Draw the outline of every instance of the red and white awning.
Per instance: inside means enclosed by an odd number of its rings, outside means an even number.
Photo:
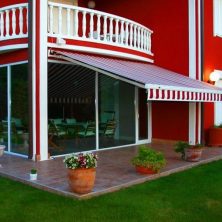
[[[159,67],[152,64],[132,61],[128,61],[119,59],[97,56],[78,53],[61,51],[53,51],[53,54],[61,59],[76,63],[83,66],[94,70],[104,74],[110,75],[116,78],[124,80],[130,83],[147,89],[148,95],[147,100],[170,101],[209,102],[222,101],[222,88],[219,88],[207,83],[199,81],[177,73]]]

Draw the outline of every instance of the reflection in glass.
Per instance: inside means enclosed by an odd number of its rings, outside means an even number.
[[[135,87],[125,82],[117,80],[107,76],[100,74],[99,79],[99,147],[104,148],[117,146],[131,144],[135,144],[135,109],[134,105],[135,91]]]
[[[29,112],[28,105],[28,68],[27,64],[23,64],[21,65],[16,65],[11,67],[11,152],[19,153],[20,154],[26,155],[28,154],[29,142],[29,136],[28,127],[29,119],[28,110]]]
[[[48,117],[49,121],[48,126],[48,133],[49,151],[50,155],[56,155],[75,152],[78,152],[96,149],[96,141],[95,106],[95,72],[86,68],[78,66],[59,64],[53,63],[49,63],[48,84]]]
[[[4,68],[0,68],[0,145],[5,145],[6,147],[6,151],[8,148],[8,131],[7,118],[8,114],[7,103],[8,100],[7,95],[7,69],[6,67]]]

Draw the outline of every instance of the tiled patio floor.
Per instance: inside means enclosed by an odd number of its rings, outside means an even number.
[[[169,143],[156,142],[151,145],[155,149],[164,152],[167,162],[167,166],[158,174],[149,176],[137,174],[133,166],[131,165],[130,160],[137,152],[137,147],[131,147],[109,150],[98,152],[99,159],[98,164],[95,186],[93,192],[85,195],[78,195],[71,192],[67,184],[66,171],[65,167],[62,161],[64,158],[58,158],[51,160],[40,162],[33,162],[33,161],[18,157],[4,154],[0,159],[0,175],[8,177],[31,185],[42,189],[68,196],[79,198],[87,198],[105,193],[110,192],[126,187],[163,176],[164,176],[187,169],[194,166],[217,160],[222,159],[222,148],[207,148],[204,150],[202,160],[197,163],[185,162],[180,159],[180,155],[175,153],[173,150],[173,145]],[[34,182],[29,181],[29,173],[31,168],[36,167],[38,170],[38,180]]]

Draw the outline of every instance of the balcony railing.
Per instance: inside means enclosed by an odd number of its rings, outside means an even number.
[[[28,37],[28,4],[15,4],[17,5],[12,5],[7,7],[1,8],[0,9],[0,41],[2,40],[6,40],[18,38],[23,38]]]
[[[140,25],[140,24],[128,19],[110,14],[98,11],[80,7],[56,3],[49,2],[48,5],[49,14],[48,23],[48,36],[51,37],[76,40],[86,41],[96,43],[100,43],[115,46],[126,48],[142,52],[146,54],[152,55],[151,50],[151,37],[152,31],[144,26]]]

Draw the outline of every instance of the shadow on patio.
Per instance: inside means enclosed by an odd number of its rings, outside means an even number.
[[[63,158],[58,158],[51,160],[36,163],[30,160],[6,154],[0,158],[0,175],[8,177],[15,180],[46,190],[67,196],[79,198],[87,198],[105,193],[110,192],[126,187],[164,176],[190,168],[194,166],[222,159],[222,148],[207,148],[203,151],[202,160],[199,162],[194,163],[182,161],[179,154],[176,154],[173,149],[173,144],[168,142],[167,143],[161,142],[156,142],[149,145],[152,147],[163,152],[167,160],[167,165],[159,174],[147,176],[148,175],[140,175],[136,173],[134,168],[130,162],[131,158],[136,155],[138,147],[135,146],[131,147],[102,151],[98,152],[99,159],[98,164],[95,186],[93,192],[83,195],[78,195],[71,192],[67,183],[66,170],[63,162]],[[29,173],[31,168],[37,168],[38,172],[38,180],[34,182],[29,181]]]

